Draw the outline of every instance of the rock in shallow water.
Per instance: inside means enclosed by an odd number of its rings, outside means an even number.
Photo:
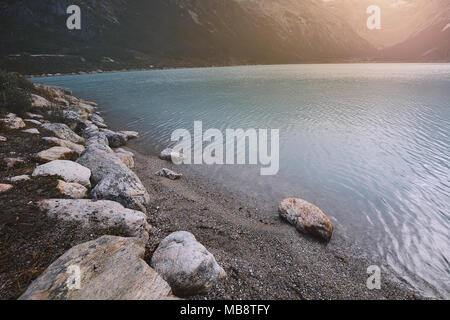
[[[81,244],[72,248],[48,267],[29,287],[19,300],[160,300],[173,298],[169,285],[150,267],[143,260],[145,248],[141,240],[136,238],[126,238],[111,236],[104,236],[96,240]],[[79,289],[69,289],[68,283],[72,285],[78,285],[77,281],[71,283],[69,277],[73,276],[75,269],[80,271]]]
[[[175,295],[181,297],[186,297],[209,291],[216,282],[226,276],[225,272],[217,263],[214,257],[203,245],[196,241],[195,237],[191,233],[183,231],[173,233],[164,239],[163,239],[154,254],[151,261],[151,265],[170,285]]]
[[[297,230],[303,233],[315,236],[327,241],[331,239],[334,229],[333,225],[326,215],[316,206],[304,200],[296,198],[289,198],[282,201],[279,206],[279,211],[280,217],[296,227]]]
[[[123,146],[127,143],[128,139],[127,136],[121,133],[105,129],[101,129],[101,133],[102,131],[106,136],[109,142],[109,146],[113,148],[117,148]]]
[[[170,161],[176,163],[177,163],[181,162],[184,158],[183,154],[174,151],[173,149],[167,148],[168,149],[164,149],[160,154],[159,158],[163,160]]]
[[[90,182],[91,171],[87,168],[75,162],[66,160],[56,160],[39,166],[33,172],[32,176],[59,176],[67,182],[73,182],[78,183],[89,188]]]

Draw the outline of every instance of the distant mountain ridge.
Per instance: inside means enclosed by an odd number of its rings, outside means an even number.
[[[105,70],[139,67],[145,68],[153,65],[162,67],[255,64],[330,62],[343,62],[373,60],[383,56],[363,33],[357,31],[352,19],[346,19],[339,1],[354,1],[349,0],[224,0],[15,0],[0,0],[0,67],[28,73],[51,72],[64,72],[99,68]],[[82,11],[82,31],[69,31],[64,25],[67,18],[66,9],[71,4],[78,4]],[[441,50],[436,50],[435,55],[441,55]],[[366,17],[365,12],[361,12],[362,17]],[[54,56],[41,56],[47,53]],[[409,56],[408,60],[418,58]]]

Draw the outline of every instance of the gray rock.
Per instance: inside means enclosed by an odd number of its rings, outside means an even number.
[[[33,94],[31,95],[32,101],[32,106],[36,108],[47,108],[52,107],[52,103],[50,102],[46,99],[40,96]]]
[[[279,206],[279,213],[280,217],[296,227],[296,229],[300,232],[318,237],[326,241],[330,241],[334,230],[334,226],[325,214],[316,206],[304,200],[296,198],[289,198],[282,201]]]
[[[25,119],[24,121],[28,123],[30,123],[36,125],[41,125],[42,123],[40,121],[32,119]]]
[[[67,182],[73,182],[78,183],[89,188],[90,184],[90,180],[91,172],[88,168],[84,167],[76,162],[64,160],[57,160],[38,166],[34,171],[32,176],[59,176]]]
[[[177,163],[183,160],[184,158],[183,154],[174,151],[173,149],[167,148],[168,149],[164,149],[160,154],[159,158],[163,160],[170,161],[176,163]]]
[[[129,139],[135,139],[139,137],[139,133],[135,131],[119,131],[119,133],[124,134],[127,138],[127,139],[131,140]]]
[[[124,164],[111,148],[103,144],[90,144],[76,162],[88,168],[92,171],[92,180],[98,185],[92,190],[91,194],[94,199],[102,199],[116,201],[120,203],[126,207],[146,212],[146,206],[150,200],[149,194],[138,177]]]
[[[46,271],[34,281],[19,299],[24,300],[151,300],[172,299],[170,288],[168,284],[151,268],[143,260],[145,249],[140,239],[109,236],[104,236],[96,240],[81,244],[71,249],[49,266]],[[74,267],[79,269],[81,277],[79,290],[69,289],[68,285],[73,275],[70,271]]]
[[[107,136],[109,143],[109,145],[113,148],[117,148],[122,146],[126,144],[128,140],[126,135],[120,133],[105,129],[101,129],[101,132],[105,133],[106,137]]]
[[[124,208],[121,204],[111,201],[94,201],[86,199],[79,200],[59,199],[42,200],[38,203],[38,207],[50,217],[68,221],[75,221],[80,222],[89,227],[108,228],[121,228],[128,236],[143,237],[148,239],[148,233],[152,227],[148,224],[146,215],[142,212]]]
[[[175,172],[169,169],[165,168],[163,168],[155,173],[156,175],[168,178],[168,179],[175,180],[179,179],[184,175]]]
[[[67,140],[61,139],[54,137],[43,137],[42,139],[48,142],[49,142],[53,143],[62,147],[65,147],[70,149],[78,154],[81,154],[85,149],[85,147],[79,144],[77,144]]]
[[[97,126],[100,128],[107,128],[107,125],[105,124],[105,120],[100,116],[95,113],[91,113],[93,114],[90,114],[88,119],[92,122]]]
[[[162,241],[155,252],[151,260],[151,266],[168,282],[176,296],[185,297],[208,292],[217,281],[227,276],[226,273],[217,263],[214,257],[204,246],[197,242],[194,236],[188,232],[180,231],[171,234]]]
[[[98,144],[102,145],[109,146],[109,142],[108,139],[104,133],[96,131],[97,132],[91,132],[88,136],[86,143],[87,146]]]
[[[58,123],[46,123],[41,126],[45,129],[52,132],[58,138],[70,141],[74,143],[83,143],[86,141],[70,129],[66,124]]]

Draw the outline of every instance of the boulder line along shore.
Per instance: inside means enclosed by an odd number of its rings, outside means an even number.
[[[33,112],[26,116],[36,121],[25,121],[15,114],[8,114],[1,121],[7,128],[0,132],[5,144],[22,130],[35,128],[40,131],[23,139],[39,139],[48,149],[38,150],[23,160],[27,166],[31,160],[39,162],[25,171],[19,169],[2,181],[5,197],[40,180],[55,177],[52,192],[26,203],[57,223],[73,223],[84,230],[99,230],[82,239],[68,241],[71,245],[34,273],[25,288],[15,289],[21,299],[174,299],[178,298],[209,299],[411,299],[419,297],[416,293],[387,277],[383,277],[383,290],[369,290],[366,286],[368,260],[343,253],[332,244],[340,240],[333,238],[327,247],[334,228],[326,216],[317,208],[299,199],[293,202],[301,205],[288,212],[281,207],[278,215],[276,208],[254,205],[250,199],[234,195],[205,182],[184,166],[175,166],[167,158],[141,154],[133,145],[125,146],[130,140],[138,137],[138,133],[131,131],[111,131],[101,116],[96,103],[74,97],[68,89],[38,85],[53,94],[52,102],[41,96],[33,96]],[[71,289],[68,269],[71,265],[78,267],[82,275],[79,289]],[[282,219],[292,223],[300,232],[309,232],[325,239],[325,243],[300,234]],[[53,230],[41,230],[49,234]],[[306,217],[312,213],[313,219]]]

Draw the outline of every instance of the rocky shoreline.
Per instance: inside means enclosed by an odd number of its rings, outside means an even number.
[[[60,193],[56,198],[45,198],[45,194],[37,201],[28,201],[27,205],[34,206],[50,219],[76,224],[82,228],[92,230],[107,230],[98,234],[99,238],[75,245],[45,269],[20,295],[20,299],[174,299],[173,291],[179,297],[189,296],[208,291],[214,283],[225,276],[225,272],[203,245],[197,242],[192,234],[185,232],[174,233],[165,238],[154,254],[149,266],[144,260],[146,247],[152,227],[148,222],[147,212],[150,205],[150,196],[140,180],[131,169],[134,165],[132,153],[121,148],[130,139],[137,138],[139,133],[126,131],[116,132],[109,130],[97,109],[98,104],[73,97],[68,89],[36,85],[37,89],[45,91],[47,98],[32,94],[33,113],[27,112],[24,119],[10,112],[0,119],[2,127],[2,141],[7,143],[17,131],[56,145],[36,153],[23,154],[19,157],[3,158],[7,175],[13,169],[30,162],[38,162],[26,169],[31,173],[4,178],[8,183],[1,184],[0,194],[5,197],[16,192],[16,183],[29,184],[37,183],[36,179],[52,177],[57,180],[56,190]],[[18,198],[28,196],[15,193]],[[53,230],[40,230],[51,234]],[[5,252],[9,256],[17,252]]]
[[[34,213],[17,211],[4,224],[20,236],[24,233],[21,221],[33,215],[47,227],[54,225],[54,230],[47,230],[35,223],[34,238],[25,238],[20,247],[5,237],[6,255],[0,255],[0,259],[30,260],[32,265],[37,258],[20,252],[36,251],[52,253],[30,271],[26,265],[19,275],[10,270],[1,277],[0,298],[16,299],[170,299],[179,298],[208,299],[416,299],[418,295],[387,277],[383,278],[383,290],[369,290],[366,286],[368,262],[333,250],[325,244],[332,236],[334,226],[318,208],[300,199],[286,199],[278,208],[281,218],[296,227],[291,227],[274,214],[273,208],[254,208],[237,197],[215,190],[188,172],[176,173],[183,169],[170,163],[170,150],[162,153],[160,158],[145,155],[124,146],[129,140],[138,138],[138,132],[109,130],[96,103],[77,98],[67,89],[35,85],[50,94],[45,97],[33,95],[33,112],[21,118],[11,113],[1,117],[0,142],[12,150],[17,144],[7,144],[13,139],[37,146],[26,150],[17,158],[17,151],[9,151],[14,157],[2,154],[5,168],[1,183],[0,200],[7,211],[15,200]],[[325,243],[300,234],[295,230],[325,239]],[[38,248],[28,248],[31,239],[37,243]],[[16,280],[25,273],[27,280]],[[41,239],[43,233],[53,239]],[[77,280],[75,272],[80,272],[81,278]]]

